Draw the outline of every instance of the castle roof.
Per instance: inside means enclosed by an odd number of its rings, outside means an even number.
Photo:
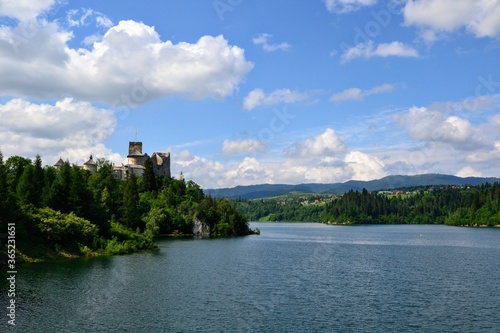
[[[64,163],[64,162],[61,157],[54,165],[56,167],[62,166]]]
[[[145,155],[137,149],[135,149],[131,151],[127,157],[141,157]]]
[[[97,162],[93,161],[93,157],[91,154],[88,161],[83,164],[86,165],[96,165],[96,163]]]

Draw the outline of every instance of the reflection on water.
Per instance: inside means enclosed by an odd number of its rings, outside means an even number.
[[[251,226],[260,228],[262,235],[237,238],[202,240],[162,240],[159,251],[107,258],[90,258],[23,266],[18,269],[17,326],[11,332],[314,332],[346,332],[359,331],[382,332],[453,332],[500,332],[500,289],[494,281],[500,276],[500,229],[457,228],[441,226],[329,226],[317,224],[266,223]],[[5,292],[1,294],[2,304],[6,304]],[[0,327],[7,327],[5,318]]]

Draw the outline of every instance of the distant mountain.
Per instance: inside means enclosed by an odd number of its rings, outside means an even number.
[[[241,186],[237,186],[232,188],[208,189],[203,192],[208,195],[219,198],[223,197],[236,199],[237,198],[250,199],[281,195],[287,194],[291,192],[322,193],[322,194],[331,193],[339,194],[354,190],[361,191],[364,187],[369,191],[386,190],[410,187],[440,185],[476,185],[486,183],[500,182],[500,178],[469,177],[463,178],[451,175],[435,174],[422,174],[424,175],[407,176],[397,175],[385,177],[381,179],[369,181],[359,181],[353,180],[342,183],[324,184],[311,183],[294,185],[278,184],[268,184]]]

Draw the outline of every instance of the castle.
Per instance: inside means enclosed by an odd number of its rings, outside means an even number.
[[[118,166],[113,165],[113,173],[116,179],[128,179],[129,176],[133,174],[138,177],[142,177],[145,169],[145,162],[149,160],[151,163],[154,174],[157,176],[171,177],[170,164],[170,153],[164,153],[154,152],[151,157],[147,154],[143,154],[142,149],[142,142],[129,142],[129,151],[127,157],[129,163]],[[83,164],[82,169],[87,170],[93,173],[97,173],[97,165],[90,154],[89,160]],[[59,159],[53,167],[59,168],[64,164],[63,160]]]

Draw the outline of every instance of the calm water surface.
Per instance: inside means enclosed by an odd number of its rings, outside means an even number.
[[[106,258],[96,258],[30,265],[19,268],[17,276],[17,320],[15,329],[7,325],[5,283],[1,284],[2,321],[0,331],[11,332],[303,332],[500,332],[500,229],[459,228],[439,226],[329,226],[318,224],[267,223],[251,225],[260,228],[262,235],[228,239],[194,240],[162,240],[158,252]]]

